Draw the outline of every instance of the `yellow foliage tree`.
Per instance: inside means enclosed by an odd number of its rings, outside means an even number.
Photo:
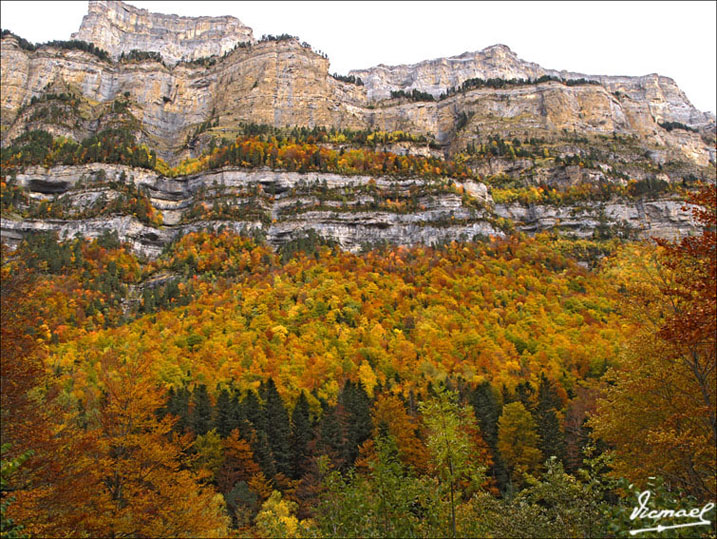
[[[537,433],[535,421],[521,402],[514,402],[506,405],[498,422],[498,449],[506,464],[511,469],[513,481],[522,485],[525,474],[534,474],[540,469],[542,461],[542,454],[538,448],[539,437]]]

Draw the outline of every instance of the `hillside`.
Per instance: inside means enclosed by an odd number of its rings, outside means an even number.
[[[713,536],[717,430],[716,256],[715,117],[695,109],[672,79],[658,74],[614,77],[554,70],[521,59],[504,44],[411,65],[385,66],[332,75],[327,57],[294,35],[256,36],[236,17],[188,17],[155,13],[116,1],[91,1],[79,30],[68,40],[33,45],[9,30],[2,30],[0,183],[2,400],[2,537],[626,537],[656,521],[633,513],[641,491],[651,491],[650,510],[708,508],[686,531]]]

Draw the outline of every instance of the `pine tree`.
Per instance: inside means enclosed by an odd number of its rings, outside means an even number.
[[[525,381],[517,385],[515,390],[516,396],[516,400],[522,403],[527,410],[532,412],[535,408],[534,402],[534,398],[535,390],[529,381]]]
[[[469,400],[473,408],[484,438],[487,443],[494,445],[497,443],[497,430],[498,420],[502,412],[502,408],[489,382],[485,381],[478,385],[470,395]]]
[[[230,433],[236,427],[233,423],[231,398],[226,388],[223,388],[219,393],[216,404],[214,423],[214,426],[221,437],[226,438]]]
[[[335,461],[340,460],[341,456],[341,451],[344,444],[344,436],[338,416],[336,407],[330,407],[324,402],[322,402],[322,415],[319,425],[320,439],[318,445],[319,451],[323,454],[330,456]]]
[[[195,435],[205,435],[209,430],[212,422],[213,408],[205,385],[202,384],[196,387],[192,395],[192,400],[193,406],[190,417],[190,426]]]
[[[276,475],[277,471],[268,437],[265,431],[255,430],[251,439],[250,445],[255,458],[265,476],[270,479]]]
[[[273,379],[269,378],[264,389],[264,404],[263,408],[265,420],[265,430],[273,456],[277,472],[282,473],[288,477],[292,475],[293,468],[290,448],[291,434],[291,426],[289,420],[289,416],[282,399],[277,390]]]
[[[241,401],[239,392],[235,392],[230,401],[230,414],[229,421],[231,430],[238,429],[240,436],[246,440],[250,439],[251,429],[250,424],[246,417],[245,410]]]
[[[312,435],[309,406],[305,393],[302,391],[292,414],[292,434],[291,439],[293,463],[293,470],[292,479],[300,479],[304,474],[306,470],[306,461],[308,457],[308,445],[311,441]]]
[[[172,389],[170,392],[170,397],[167,403],[166,408],[168,413],[177,417],[177,421],[174,426],[174,431],[183,432],[189,428],[189,408],[190,392],[185,386],[175,391]]]
[[[241,437],[250,441],[252,451],[256,461],[267,478],[273,478],[277,471],[272,453],[270,441],[265,427],[266,423],[266,417],[263,408],[255,391],[249,389],[240,404],[235,410],[234,417],[240,421],[239,430]],[[264,396],[266,391],[263,381],[259,388],[260,393]]]
[[[371,417],[370,400],[363,387],[360,383],[356,385],[347,380],[339,396],[339,403],[342,409],[346,436],[346,441],[342,453],[344,467],[352,466],[359,452],[359,446],[365,441],[370,438],[373,428]]]
[[[489,382],[485,381],[477,386],[474,391],[470,393],[469,400],[478,421],[483,438],[490,448],[493,459],[493,465],[490,471],[501,489],[505,488],[509,480],[509,476],[500,453],[497,448],[498,436],[498,420],[502,412],[502,406],[498,399]]]
[[[551,383],[544,374],[541,374],[540,382],[538,392],[538,401],[534,416],[536,420],[537,430],[540,437],[540,442],[539,446],[546,460],[553,455],[562,461],[565,459],[565,438],[558,419],[557,410],[560,406],[560,400],[554,388]]]
[[[264,419],[260,402],[256,394],[253,390],[249,390],[242,401],[241,406],[243,410],[243,415],[250,424],[252,425],[254,429],[264,431]]]

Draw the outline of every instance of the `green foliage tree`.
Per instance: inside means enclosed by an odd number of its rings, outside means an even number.
[[[322,457],[318,466],[324,475],[322,485],[324,490],[317,505],[316,515],[318,527],[322,536],[339,537],[420,537],[420,521],[416,511],[417,503],[427,486],[401,464],[394,439],[389,436],[380,436],[375,439],[376,449],[374,456],[369,460],[366,474],[357,474],[353,469],[343,476],[338,470],[328,472],[328,458]]]
[[[427,446],[431,454],[436,476],[439,480],[439,489],[446,492],[448,499],[449,522],[445,530],[447,536],[456,537],[456,510],[462,495],[460,483],[467,480],[475,486],[482,484],[484,470],[476,460],[468,430],[475,422],[474,413],[470,406],[459,406],[457,394],[440,385],[435,392],[435,397],[419,404],[427,432]]]
[[[194,464],[196,470],[204,469],[210,472],[213,480],[217,478],[217,473],[223,464],[224,458],[222,447],[222,438],[214,428],[203,435],[198,435],[194,441],[193,449],[197,457]]]
[[[539,470],[542,460],[542,456],[538,447],[540,439],[537,433],[534,419],[521,402],[512,402],[503,407],[503,412],[498,423],[498,448],[506,464],[511,471],[512,480],[519,485],[523,483],[525,474],[532,474]]]

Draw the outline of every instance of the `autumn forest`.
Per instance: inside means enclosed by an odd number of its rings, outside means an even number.
[[[257,239],[224,231],[192,233],[179,239],[157,261],[138,258],[111,233],[95,240],[60,241],[52,235],[30,237],[16,252],[3,251],[2,286],[3,536],[403,536],[571,536],[620,535],[629,529],[628,512],[639,489],[650,487],[664,504],[679,499],[701,503],[714,497],[715,191],[711,186],[694,196],[704,229],[700,236],[656,244],[567,239],[547,234],[432,247],[383,248],[352,255],[309,235],[275,252]]]

